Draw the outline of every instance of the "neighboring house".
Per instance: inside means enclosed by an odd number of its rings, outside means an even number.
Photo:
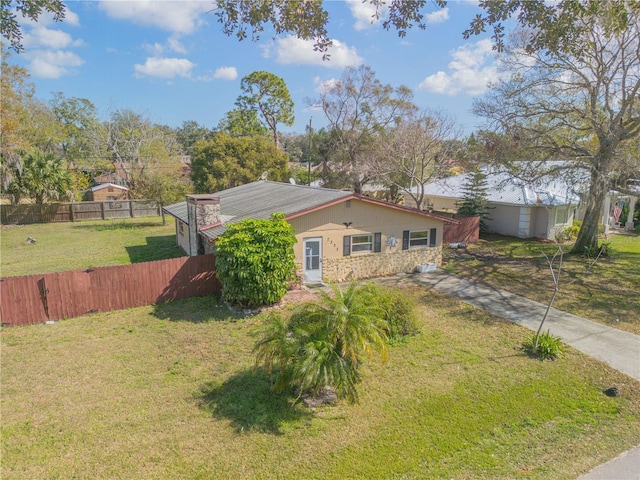
[[[565,227],[572,225],[579,197],[572,193],[572,187],[559,179],[548,179],[537,185],[529,184],[504,173],[487,173],[489,218],[485,220],[489,232],[523,238],[540,238],[552,240]],[[423,205],[434,211],[453,213],[457,211],[457,205],[464,196],[464,185],[470,174],[463,174],[436,181],[425,186],[425,199]],[[410,195],[405,194],[405,205],[416,206]]]
[[[125,200],[129,199],[129,189],[125,187],[111,183],[105,183],[96,186],[90,189],[85,196],[87,201],[112,201]]]
[[[297,270],[305,282],[340,281],[413,271],[419,266],[440,265],[442,258],[442,237],[445,224],[457,224],[456,220],[377,200],[343,191],[267,181],[258,181],[211,194],[187,195],[187,201],[165,207],[164,211],[175,218],[177,242],[190,256],[213,252],[216,238],[224,233],[227,225],[247,218],[268,219],[272,213],[281,212],[293,227],[298,241],[294,248]]]

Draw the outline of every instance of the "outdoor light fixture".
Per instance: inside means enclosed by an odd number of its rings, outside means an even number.
[[[397,239],[396,238],[393,234],[389,236],[387,240],[387,245],[390,247],[395,247],[397,243]]]

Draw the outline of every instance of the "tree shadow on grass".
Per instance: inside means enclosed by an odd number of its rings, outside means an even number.
[[[302,406],[294,403],[290,397],[284,394],[275,394],[270,391],[270,381],[267,375],[260,369],[250,369],[238,373],[222,383],[209,382],[201,387],[201,392],[198,398],[200,407],[218,418],[228,419],[233,427],[238,432],[256,432],[282,435],[282,427],[288,424],[296,424],[303,420],[311,418],[313,414]]]
[[[162,260],[186,256],[186,254],[175,242],[175,235],[165,235],[163,236],[158,236],[146,237],[146,243],[142,245],[127,246],[126,249],[130,259],[131,263],[136,263]]]
[[[164,303],[158,303],[153,306],[153,315],[159,319],[174,321],[183,321],[197,323],[203,323],[217,321],[237,321],[243,317],[229,310],[218,295],[207,295],[209,296],[196,297]]]

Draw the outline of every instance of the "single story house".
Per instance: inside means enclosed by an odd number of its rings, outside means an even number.
[[[87,193],[84,200],[91,201],[116,201],[129,199],[129,189],[125,187],[111,183],[104,183],[91,188]]]
[[[413,271],[417,268],[434,267],[441,264],[443,228],[445,224],[456,224],[457,220],[343,191],[262,180],[210,194],[188,195],[186,201],[165,207],[164,211],[175,218],[177,243],[190,255],[213,253],[216,238],[224,233],[227,225],[249,218],[268,219],[272,213],[284,213],[286,220],[293,226],[297,240],[294,250],[298,272],[304,282],[340,281]]]
[[[487,204],[489,208],[489,218],[485,220],[489,232],[523,238],[539,238],[553,240],[557,234],[566,227],[572,225],[579,198],[573,191],[571,186],[559,179],[546,179],[536,185],[528,183],[504,173],[493,173],[487,170]],[[429,210],[452,213],[457,211],[457,206],[464,196],[464,185],[471,174],[467,173],[442,179],[425,185],[425,204]],[[405,197],[405,205],[416,206],[412,198],[408,193]]]

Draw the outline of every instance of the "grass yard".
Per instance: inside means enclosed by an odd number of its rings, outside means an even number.
[[[609,256],[599,259],[588,275],[582,275],[588,260],[578,256],[564,255],[563,269],[568,273],[562,278],[560,291],[553,304],[555,308],[640,335],[640,236],[614,234],[608,238]],[[483,237],[479,243],[471,245],[465,250],[445,250],[444,258],[447,264],[444,268],[451,272],[472,278],[543,303],[547,304],[553,292],[553,283],[546,260],[541,252],[551,256],[556,249],[556,245],[535,241],[494,235]],[[570,251],[572,245],[563,245],[565,252]],[[577,282],[561,287],[575,278],[579,278]]]
[[[640,442],[640,383],[571,349],[563,360],[543,363],[526,356],[519,347],[529,331],[423,288],[405,285],[406,294],[419,298],[422,333],[405,344],[391,348],[386,365],[373,361],[364,365],[360,405],[343,404],[311,411],[269,391],[269,380],[253,367],[252,347],[261,317],[235,318],[211,297],[66,320],[55,324],[5,329],[2,333],[2,480],[33,478],[227,479],[333,479],[412,478],[571,479]],[[601,391],[616,384],[621,396],[609,399]]]
[[[13,276],[48,273],[60,271],[126,264],[180,257],[186,254],[175,244],[175,231],[174,222],[170,219],[164,227],[160,217],[146,217],[142,218],[39,224],[16,226],[2,226],[0,234],[0,276]],[[35,238],[36,243],[29,244],[24,241],[29,237]]]

